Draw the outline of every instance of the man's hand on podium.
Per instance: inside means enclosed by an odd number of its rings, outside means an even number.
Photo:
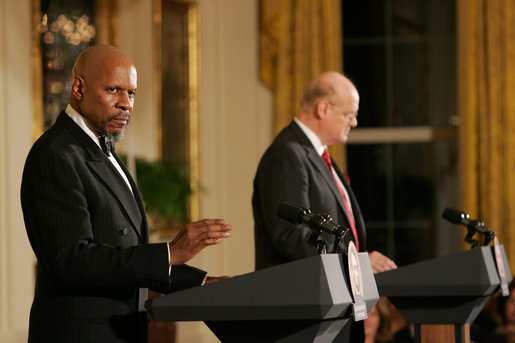
[[[234,277],[232,276],[225,276],[213,277],[207,276],[206,280],[205,280],[204,284],[208,284],[224,280]]]
[[[390,270],[398,268],[394,261],[388,258],[388,257],[377,251],[373,251],[369,253],[369,257],[371,264],[374,275],[375,274]]]

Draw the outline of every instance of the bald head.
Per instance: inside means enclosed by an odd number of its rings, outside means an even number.
[[[74,65],[72,72],[73,77],[81,76],[84,77],[90,74],[96,74],[99,70],[99,68],[106,67],[110,67],[111,62],[125,61],[126,62],[132,64],[129,58],[123,54],[120,50],[110,45],[104,44],[87,47],[78,57]]]
[[[115,47],[108,45],[95,45],[84,50],[79,56],[73,68],[72,90],[70,96],[70,104],[78,113],[82,115],[98,134],[106,134],[116,140],[121,138],[126,125],[128,123],[133,106],[137,83],[137,75],[136,70],[131,60]]]
[[[346,142],[348,134],[351,128],[357,126],[357,121],[356,117],[359,106],[359,95],[356,88],[352,82],[342,74],[337,72],[329,71],[321,74],[307,84],[304,90],[300,101],[301,111],[298,116],[298,119],[311,129],[321,140],[323,144],[327,145]]]
[[[337,95],[337,91],[339,90],[343,93],[348,93],[354,91],[355,87],[351,81],[341,73],[330,71],[321,74],[314,79],[305,86],[300,102],[301,107],[312,106],[321,98],[325,98],[332,101]]]

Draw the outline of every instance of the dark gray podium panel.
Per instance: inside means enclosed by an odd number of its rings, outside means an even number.
[[[228,343],[262,343],[275,342],[288,343],[311,342],[327,343],[331,342],[336,343],[349,343],[350,341],[352,318],[340,318],[322,321],[318,320],[289,320],[237,321],[218,321],[206,322],[207,325],[221,342]]]
[[[352,300],[346,280],[344,258],[337,254],[328,254],[308,258],[273,267],[203,286],[188,289],[149,300],[144,305],[156,321],[205,321],[207,325],[222,342],[280,342],[284,343],[311,342],[349,342],[352,328]],[[358,253],[362,270],[364,298],[368,313],[375,304],[379,297],[369,258],[367,253]],[[362,325],[357,328],[362,331]]]
[[[464,324],[472,321],[479,313],[491,294],[499,290],[500,280],[497,270],[493,247],[486,246],[408,265],[391,271],[380,273],[375,275],[377,285],[380,296],[387,296],[409,322],[420,324]],[[503,246],[500,246],[505,264],[508,281],[512,280]]]
[[[200,320],[204,321],[247,320],[324,319],[344,317],[348,312],[352,299],[345,280],[342,255],[328,254],[308,258],[272,267],[200,287],[191,288],[147,301],[146,308],[156,321],[177,321]],[[362,265],[367,307],[368,312],[379,298],[367,254],[360,254],[360,261]]]

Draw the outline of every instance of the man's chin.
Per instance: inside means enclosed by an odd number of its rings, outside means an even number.
[[[120,141],[124,136],[125,130],[125,128],[121,130],[111,131],[107,131],[107,135],[109,139],[115,143]]]
[[[340,139],[334,144],[343,144],[347,143],[348,139],[348,136],[343,136],[345,137],[340,137]]]

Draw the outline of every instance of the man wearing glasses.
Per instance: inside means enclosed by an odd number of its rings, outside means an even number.
[[[316,214],[328,213],[337,224],[350,229],[349,233],[358,251],[367,252],[367,242],[364,222],[359,205],[346,177],[330,156],[327,147],[334,144],[347,142],[349,131],[358,124],[359,95],[357,89],[348,78],[338,72],[324,72],[313,80],[305,87],[300,103],[300,112],[287,127],[282,130],[262,157],[254,181],[254,190],[252,202],[255,225],[255,246],[256,270],[315,255],[318,249],[310,243],[311,230],[304,224],[292,224],[277,216],[278,208],[284,200],[309,209]],[[386,256],[373,250],[369,255],[373,271],[377,273],[396,268],[396,264]],[[335,236],[322,232],[319,237],[326,242],[327,252],[335,252]],[[363,341],[364,335],[362,321],[353,326],[351,336],[354,341]]]

